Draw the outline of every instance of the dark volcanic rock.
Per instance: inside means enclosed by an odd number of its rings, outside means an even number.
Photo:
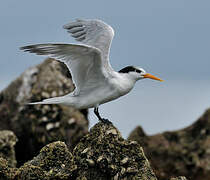
[[[32,159],[33,156],[36,155],[43,146],[51,142],[59,140],[65,141],[71,150],[83,135],[84,136],[88,131],[88,122],[86,116],[88,111],[81,112],[72,108],[59,105],[23,105],[27,102],[39,101],[46,98],[63,95],[71,92],[74,88],[69,72],[65,65],[52,59],[48,59],[39,65],[28,69],[18,78],[13,82],[4,90],[0,94],[0,130],[12,130],[17,136],[19,140],[16,146],[16,154],[18,163],[21,164],[27,160]]]
[[[137,142],[133,141],[124,140],[118,130],[111,124],[97,123],[86,136],[82,138],[71,153],[63,142],[58,141],[47,145],[41,149],[40,153],[30,161],[29,161],[19,168],[13,168],[9,167],[6,160],[0,157],[0,180],[24,180],[37,179],[48,180],[52,179],[61,180],[156,180],[155,174],[153,172],[147,159],[144,154],[142,149]],[[187,180],[183,177],[179,177],[177,178],[173,178],[170,180]]]
[[[134,179],[155,180],[156,178],[146,158],[140,145],[133,141],[124,140],[119,132],[112,124],[108,124],[98,123],[91,129],[89,134],[82,138],[79,144],[74,149],[73,153],[77,167],[78,174],[77,179],[90,179],[104,180],[111,179],[115,180],[122,179]]]
[[[34,158],[30,161],[26,163],[17,170],[16,174],[15,179],[27,180],[32,179],[41,179],[45,180],[52,179],[63,179],[71,179],[73,175],[73,173],[76,169],[76,165],[74,163],[72,155],[68,150],[67,146],[62,142],[58,141],[47,145],[41,150],[39,155]]]
[[[8,161],[8,166],[13,167],[17,166],[16,165],[16,162],[14,146],[16,144],[17,140],[17,139],[13,132],[12,131],[2,130],[4,131],[0,131],[0,157],[1,157]]]
[[[13,180],[15,176],[15,174],[17,170],[16,168],[12,168],[8,165],[8,161],[5,159],[1,157],[0,158],[0,180]]]
[[[169,177],[174,176],[183,175],[190,179],[197,180],[205,180],[210,179],[210,109],[205,112],[203,116],[190,126],[181,130],[159,134],[152,136],[147,136],[143,131],[141,127],[137,127],[130,135],[128,139],[137,141],[141,145],[142,145],[146,155],[148,158],[156,174],[159,179],[166,179]]]

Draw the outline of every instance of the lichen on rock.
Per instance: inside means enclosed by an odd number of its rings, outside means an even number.
[[[15,176],[15,174],[17,169],[15,168],[13,168],[8,165],[8,161],[5,159],[1,157],[0,158],[0,180],[13,180]]]
[[[14,147],[17,141],[17,137],[15,135],[12,131],[4,130],[2,131],[0,131],[0,157],[1,157],[8,161],[8,166],[12,167],[16,167],[16,163],[15,152]]]
[[[76,170],[76,166],[74,163],[72,154],[69,151],[67,147],[63,142],[58,141],[53,143],[49,144],[43,148],[41,150],[38,156],[35,157],[30,161],[26,163],[17,170],[15,178],[18,179],[47,179],[45,180],[52,179],[61,179],[59,180],[69,179],[73,176],[73,172]]]
[[[82,138],[79,144],[75,148],[73,152],[76,164],[78,168],[78,179],[99,179],[103,180],[110,179],[145,179],[151,180],[156,179],[155,175],[152,170],[150,166],[148,161],[145,156],[142,149],[136,142],[123,139],[120,133],[112,124],[108,124],[98,123],[90,130],[89,134]]]

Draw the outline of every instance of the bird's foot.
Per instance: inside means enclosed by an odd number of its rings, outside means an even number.
[[[99,121],[105,124],[112,124],[112,122],[107,119],[103,118],[99,119]]]

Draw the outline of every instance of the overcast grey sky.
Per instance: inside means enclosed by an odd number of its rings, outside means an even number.
[[[210,1],[180,0],[173,1],[165,0],[141,0],[123,1],[117,0],[113,1],[109,0],[103,1],[92,0],[86,1],[79,0],[75,1],[65,0],[61,1],[39,0],[33,1],[23,0],[19,1],[11,0],[0,1],[0,47],[1,51],[0,70],[0,89],[4,88],[22,72],[27,68],[43,61],[43,57],[33,55],[21,52],[18,48],[23,45],[48,42],[63,42],[70,43],[75,42],[62,28],[63,25],[77,18],[95,18],[103,20],[112,26],[115,31],[115,36],[112,45],[110,59],[114,69],[118,70],[127,65],[137,65],[165,80],[165,82],[161,83],[150,80],[139,81],[132,93],[114,102],[101,106],[102,114],[112,120],[125,136],[137,125],[142,125],[147,133],[151,134],[167,130],[178,129],[190,124],[201,115],[204,110],[210,106],[210,32]],[[91,126],[97,121],[91,112],[90,117]]]

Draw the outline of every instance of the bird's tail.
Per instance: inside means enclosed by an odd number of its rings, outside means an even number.
[[[29,105],[44,104],[60,104],[64,103],[64,97],[55,97],[53,98],[45,99],[42,101],[36,102],[26,103]]]

